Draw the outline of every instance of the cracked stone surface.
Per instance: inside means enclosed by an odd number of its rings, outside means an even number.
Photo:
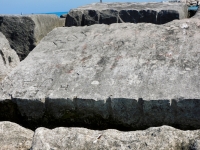
[[[28,126],[35,128],[41,125],[54,127],[58,125],[71,126],[82,126],[90,128],[99,128],[104,129],[109,127],[126,130],[144,129],[148,127],[162,125],[168,125],[183,129],[198,129],[200,125],[200,105],[200,75],[200,68],[199,31],[199,19],[184,19],[186,20],[174,21],[165,25],[143,24],[128,24],[97,25],[81,27],[57,28],[50,32],[20,65],[15,68],[2,82],[0,92],[1,99],[0,104],[2,109],[0,111],[4,112],[8,107],[14,109],[10,112],[11,120],[19,115],[22,119],[31,121]],[[8,118],[4,113],[0,113],[0,118]]]

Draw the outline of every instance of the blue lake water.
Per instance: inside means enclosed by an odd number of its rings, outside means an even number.
[[[36,13],[39,14],[54,14],[58,16],[59,17],[63,14],[67,14],[69,12],[50,12],[48,13]]]

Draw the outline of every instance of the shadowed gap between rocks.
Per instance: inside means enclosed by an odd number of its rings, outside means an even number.
[[[196,16],[194,15],[198,12],[196,11],[190,10],[192,11],[188,10],[188,18],[192,18],[194,16]]]
[[[200,99],[185,99],[163,100],[152,100],[148,101],[141,99],[138,100],[121,98],[109,98],[105,101],[101,100],[96,101],[91,99],[82,99],[76,98],[72,100],[70,99],[54,99],[46,98],[45,103],[38,100],[31,100],[19,99],[5,100],[0,102],[0,121],[11,121],[17,123],[22,126],[30,129],[34,130],[39,127],[44,127],[52,129],[58,127],[82,127],[91,129],[95,130],[116,129],[123,131],[127,131],[142,130],[146,129],[150,127],[155,127],[164,125],[168,125],[179,129],[186,130],[192,130],[199,129],[200,123]]]

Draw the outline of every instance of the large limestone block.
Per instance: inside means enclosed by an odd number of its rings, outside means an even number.
[[[84,6],[74,9],[70,10],[68,14],[67,15],[66,22],[66,26],[80,26],[96,24],[104,24],[121,23],[126,22],[135,23],[139,23],[143,22],[147,23],[162,24],[169,22],[176,19],[182,19],[187,18],[187,7],[185,4],[181,3],[172,3],[174,4],[168,3],[96,3]]]
[[[44,128],[38,128],[35,133],[33,141],[33,145],[32,150],[49,149],[58,149],[62,150],[66,149],[75,150],[89,150],[87,149],[97,150],[101,149],[108,150],[139,150],[156,150],[161,149],[180,150],[184,149],[185,150],[191,150],[189,149],[195,150],[200,149],[200,130],[192,131],[184,131],[178,130],[168,126],[163,126],[159,127],[150,128],[146,130],[142,131],[126,132],[122,132],[115,130],[95,131],[82,128],[62,128],[62,127],[51,130]]]
[[[19,58],[15,51],[12,49],[11,48],[8,41],[4,35],[0,32],[0,81],[5,78],[10,71],[20,63]]]
[[[109,97],[118,98],[142,98],[148,100],[171,99],[177,98],[192,99],[198,99],[200,96],[199,89],[199,53],[198,42],[200,38],[198,34],[199,28],[198,24],[200,20],[187,20],[176,21],[162,26],[150,24],[129,24],[97,25],[81,27],[57,28],[48,34],[23,62],[5,79],[1,85],[5,96],[9,94],[17,98],[43,98],[47,97],[52,98],[72,98],[76,97],[86,99],[105,99]]]
[[[65,20],[59,18],[55,15],[30,15],[24,16],[4,15],[0,15],[0,32],[1,32],[5,35],[9,42],[11,46],[17,53],[21,61],[22,60],[29,54],[29,53],[39,42],[48,33],[56,27],[60,27],[64,26],[65,22]]]
[[[16,114],[20,114],[24,120],[29,122],[29,126],[34,128],[41,124],[48,126],[54,127],[58,125],[73,126],[86,126],[92,128],[119,128],[124,130],[135,129],[143,129],[151,126],[166,125],[171,125],[183,129],[198,129],[200,125],[200,94],[199,90],[200,84],[200,71],[199,67],[200,57],[199,41],[200,41],[199,30],[199,19],[185,19],[187,20],[174,21],[165,25],[143,24],[127,24],[97,25],[81,27],[57,28],[50,32],[20,65],[15,68],[1,84],[0,94],[1,100],[0,104],[4,111],[9,106],[14,109],[10,113],[17,111],[17,113],[11,115],[14,119]],[[0,112],[0,118],[7,118],[9,117]]]
[[[29,150],[31,148],[32,144],[33,136],[34,132],[28,129],[22,127],[17,124],[11,122],[3,121],[4,122],[0,122],[0,149],[3,150]]]

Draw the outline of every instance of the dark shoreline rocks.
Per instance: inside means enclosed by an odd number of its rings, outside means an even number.
[[[16,51],[21,61],[22,60],[23,60],[34,48],[44,36],[56,27],[60,27],[64,26],[65,22],[65,20],[59,18],[55,15],[43,15],[39,14],[41,15],[30,15],[24,16],[16,15],[0,15],[0,32],[1,32],[5,35],[9,42],[11,47],[12,48]]]
[[[126,22],[133,23],[145,23],[164,24],[173,20],[178,19],[182,19],[187,18],[187,6],[183,4],[179,4],[175,3],[172,4],[168,3],[96,3],[88,5],[85,6],[70,10],[66,18],[66,26],[70,27],[71,26],[81,26],[97,24],[103,24],[122,23]]]

